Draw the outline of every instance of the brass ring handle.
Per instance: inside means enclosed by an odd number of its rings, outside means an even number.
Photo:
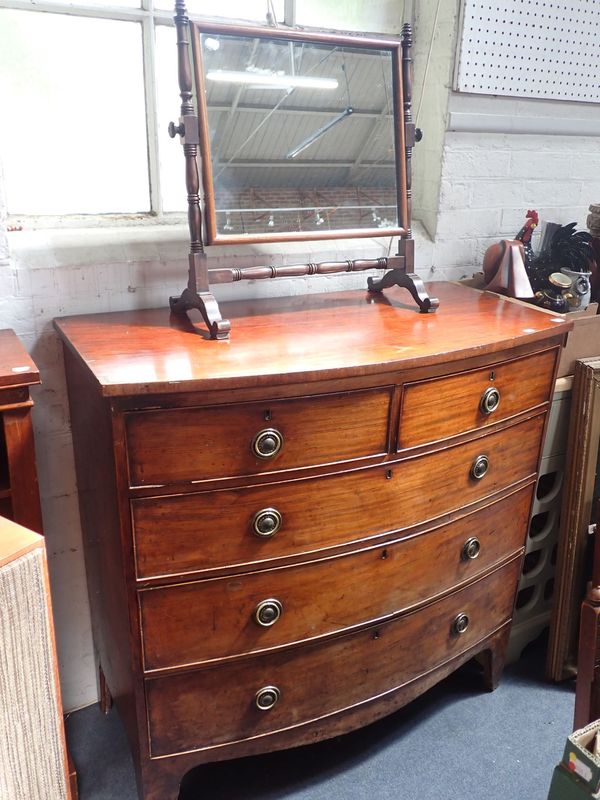
[[[255,455],[262,459],[270,459],[277,455],[283,446],[283,436],[278,430],[271,428],[260,430],[254,438],[252,444],[252,450]]]
[[[483,394],[480,401],[480,409],[482,413],[488,415],[496,411],[500,403],[500,391],[495,387],[488,387]]]
[[[475,460],[472,465],[470,470],[470,474],[473,479],[478,480],[482,479],[488,471],[489,467],[489,458],[485,455],[479,455]]]
[[[268,538],[274,536],[281,528],[283,521],[281,513],[276,508],[265,508],[255,513],[252,522],[253,533],[260,538]]]
[[[452,623],[452,632],[457,635],[465,633],[468,628],[470,620],[466,613],[459,613]]]
[[[283,611],[282,603],[279,600],[272,598],[262,601],[258,604],[253,615],[256,623],[262,627],[269,627],[279,620]]]
[[[466,540],[463,546],[462,551],[462,560],[471,560],[475,559],[479,556],[481,548],[481,544],[477,537],[471,537]]]
[[[279,689],[274,686],[267,686],[258,690],[255,696],[255,702],[258,709],[262,711],[269,710],[278,702],[281,694]]]

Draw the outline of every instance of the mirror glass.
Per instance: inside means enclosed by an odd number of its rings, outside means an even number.
[[[396,128],[394,122],[394,51],[397,46],[349,46],[338,41],[293,40],[265,35],[213,33],[205,31],[200,33],[203,82],[200,115],[205,128],[204,156],[210,163],[204,171],[209,237],[221,241],[227,237],[264,241],[290,233],[290,238],[327,238],[332,235],[394,235],[399,232],[396,178]]]

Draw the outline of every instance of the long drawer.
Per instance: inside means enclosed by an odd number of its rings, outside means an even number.
[[[422,534],[378,547],[303,565],[144,590],[139,593],[142,623],[145,668],[149,670],[203,662],[235,655],[260,651],[329,634],[386,617],[420,604],[478,576],[522,548],[533,488],[529,486],[462,519]]]
[[[392,387],[377,389],[284,400],[232,404],[225,406],[168,409],[134,412],[126,415],[126,432],[131,486],[157,485],[240,476],[339,462],[386,453]]]
[[[152,757],[205,748],[262,735],[318,719],[398,688],[457,656],[489,635],[511,617],[521,558],[516,558],[498,571],[431,605],[393,621],[321,643],[245,660],[146,681],[147,710]],[[206,708],[211,708],[211,729],[206,728]],[[268,705],[274,698],[276,703],[266,710],[256,704]]]
[[[417,446],[456,435],[463,432],[482,428],[538,406],[549,400],[558,350],[554,348],[548,351],[504,362],[488,367],[439,378],[429,379],[407,384],[403,388],[400,422],[397,446],[398,450]]]
[[[391,465],[359,470],[340,475],[235,489],[176,496],[136,499],[131,502],[138,578],[178,574],[253,563],[311,552],[417,524],[476,502],[536,473],[544,416],[540,415],[486,437]],[[481,479],[472,478],[471,469],[481,454],[488,458],[489,468]],[[262,520],[273,526],[264,534],[257,534],[256,526]]]

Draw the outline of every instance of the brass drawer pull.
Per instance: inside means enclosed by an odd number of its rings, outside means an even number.
[[[468,615],[464,613],[460,613],[455,619],[452,624],[452,632],[457,635],[465,633],[468,628],[469,624],[469,619]]]
[[[462,560],[471,560],[475,559],[479,556],[481,548],[481,544],[477,537],[469,537],[464,544],[462,550]]]
[[[262,627],[269,627],[279,620],[283,611],[283,607],[280,601],[273,598],[272,598],[261,601],[257,606],[254,613],[254,618],[257,624]]]
[[[261,538],[268,538],[273,536],[280,530],[283,521],[281,513],[276,508],[268,508],[258,511],[254,516],[252,522],[252,528],[255,535]]]
[[[272,709],[280,698],[280,690],[274,686],[268,686],[260,689],[255,696],[255,702],[258,709],[263,711]]]
[[[485,455],[479,455],[473,463],[471,467],[470,474],[473,479],[479,480],[483,478],[488,471],[489,467],[489,458]]]
[[[252,444],[252,450],[256,456],[262,459],[267,459],[272,458],[278,454],[283,445],[283,436],[278,430],[271,428],[260,430],[254,438]]]
[[[482,413],[488,415],[494,412],[498,407],[500,403],[500,391],[495,387],[488,387],[483,394],[480,401],[480,409]]]

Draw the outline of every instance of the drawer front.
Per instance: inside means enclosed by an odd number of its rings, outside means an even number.
[[[239,476],[332,463],[378,455],[386,452],[392,388],[279,401],[185,409],[170,409],[126,414],[126,431],[131,486],[157,485]]]
[[[350,473],[282,483],[172,497],[138,499],[131,502],[138,578],[181,573],[268,561],[272,559],[307,553],[418,524],[482,499],[536,472],[544,417],[540,416],[474,441],[453,446],[442,451],[404,460],[394,465],[354,471]],[[258,514],[265,511],[273,524],[274,511],[281,517],[280,527],[273,536],[257,535],[253,526]],[[480,454],[490,459],[488,473],[480,479],[471,478],[470,468]]]
[[[557,349],[553,349],[538,354],[447,377],[406,384],[403,391],[398,441],[398,450],[413,447],[490,425],[548,401],[551,393]]]
[[[332,633],[389,616],[417,605],[485,572],[523,547],[533,487],[526,488],[475,513],[447,525],[399,542],[309,564],[141,591],[140,597],[145,665],[148,670],[203,662],[229,656],[255,652]]]
[[[476,644],[510,619],[521,562],[519,557],[491,575],[427,607],[396,620],[322,643],[181,674],[146,680],[146,690],[151,752],[154,757],[242,740],[306,723],[391,691],[450,660]],[[280,698],[269,711],[256,708],[257,695],[264,687],[276,687]],[[464,633],[456,633],[454,622],[463,613],[469,620]],[[265,702],[268,698],[264,692],[258,696]]]

